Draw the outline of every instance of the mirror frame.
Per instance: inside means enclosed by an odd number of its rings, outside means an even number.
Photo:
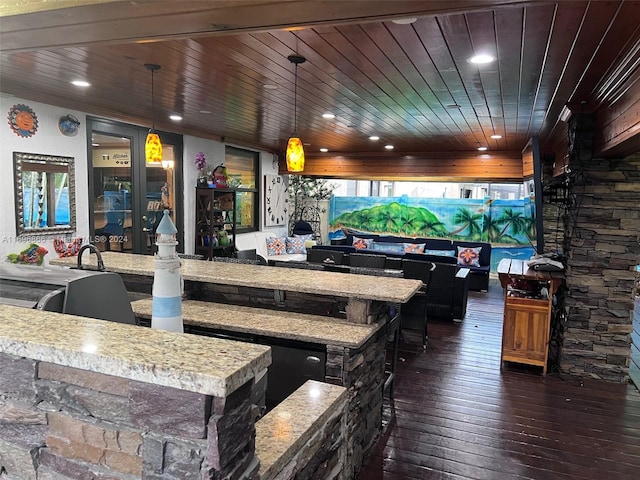
[[[17,235],[48,234],[73,233],[76,227],[76,206],[75,183],[75,161],[74,157],[68,157],[37,154],[18,152],[14,152],[15,209]],[[33,169],[25,169],[23,163],[42,164],[47,164],[67,167],[69,203],[69,224],[48,227],[30,228],[26,228],[24,224],[23,183],[23,171],[33,171]]]

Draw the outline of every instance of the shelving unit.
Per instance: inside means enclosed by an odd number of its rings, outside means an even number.
[[[204,255],[209,261],[215,256],[231,256],[235,249],[236,227],[236,193],[234,189],[227,189],[196,187],[196,194],[195,253]]]
[[[542,366],[544,376],[547,370],[550,336],[550,329],[553,305],[553,296],[564,280],[564,274],[560,272],[537,271],[529,268],[525,261],[520,260],[502,259],[498,266],[498,274],[505,296],[502,339],[501,362],[506,361],[537,366]]]

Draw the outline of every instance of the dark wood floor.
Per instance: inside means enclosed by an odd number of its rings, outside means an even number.
[[[394,401],[385,402],[385,428],[357,480],[446,479],[531,479],[539,480],[578,479],[611,480],[640,479],[640,395],[632,385],[621,385],[595,381],[578,382],[552,373],[543,378],[540,368],[509,365],[500,371],[502,292],[498,282],[493,280],[488,293],[471,293],[467,316],[462,324],[435,321],[429,323],[428,350],[423,352],[417,337],[406,337],[401,347]]]

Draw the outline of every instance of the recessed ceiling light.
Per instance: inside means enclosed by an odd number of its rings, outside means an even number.
[[[335,114],[328,112],[322,115],[323,118],[327,119],[331,119],[335,118]]]
[[[180,121],[184,118],[182,116],[174,114],[175,115],[170,115],[169,118],[174,121]]]
[[[269,90],[274,90],[278,89],[278,86],[273,84],[263,84],[263,88]]]
[[[414,23],[416,20],[417,22],[417,18],[413,17],[409,17],[407,18],[395,19],[391,21],[396,24],[402,25]]]
[[[327,151],[328,153],[328,148],[323,148],[325,147],[321,148],[320,147],[320,152],[326,153]]]
[[[379,140],[379,136],[371,136],[370,135],[369,140],[373,141],[377,141]]]
[[[386,144],[384,148],[388,150],[393,150],[394,148],[394,146],[389,144],[387,146]]]
[[[496,58],[490,55],[486,54],[478,54],[480,55],[475,55],[468,59],[468,62],[476,64],[483,64],[490,63],[496,60]]]
[[[461,107],[460,105],[456,104],[450,104],[445,106],[447,107],[445,108],[450,109],[460,109]]]
[[[200,110],[199,113],[202,114],[211,114],[212,112],[208,110]]]
[[[92,85],[89,82],[81,80],[75,80],[71,82],[74,86],[83,87],[88,87]]]
[[[486,151],[487,149],[487,147],[481,146],[482,147],[478,147],[477,150],[482,151]]]
[[[497,134],[494,134],[493,136],[492,134],[490,138],[494,139],[498,139],[502,138],[502,136]]]

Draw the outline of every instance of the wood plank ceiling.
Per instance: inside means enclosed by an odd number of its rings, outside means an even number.
[[[155,125],[162,130],[199,135],[281,153],[294,128],[294,67],[286,57],[297,52],[308,60],[298,67],[297,131],[303,140],[308,157],[351,157],[386,158],[434,152],[476,152],[481,145],[500,155],[519,154],[531,136],[538,135],[544,141],[564,131],[557,118],[565,104],[588,112],[599,108],[617,86],[606,83],[623,58],[640,56],[640,1],[382,1],[352,2],[273,0],[207,2],[105,2],[51,11],[25,13],[19,2],[6,2],[0,23],[0,92],[147,126],[151,123],[151,75],[142,65],[155,62],[163,67],[155,76]],[[492,54],[498,61],[480,66],[467,61],[475,52]],[[74,79],[88,80],[92,87],[81,90],[69,84]],[[640,78],[637,61],[633,69],[624,72],[623,79]],[[397,24],[390,20],[417,17],[415,23]],[[180,124],[168,120],[171,113],[184,117]],[[323,119],[322,113],[335,113],[335,119]],[[384,151],[387,144],[395,146],[392,152]],[[330,151],[320,155],[321,146]]]

